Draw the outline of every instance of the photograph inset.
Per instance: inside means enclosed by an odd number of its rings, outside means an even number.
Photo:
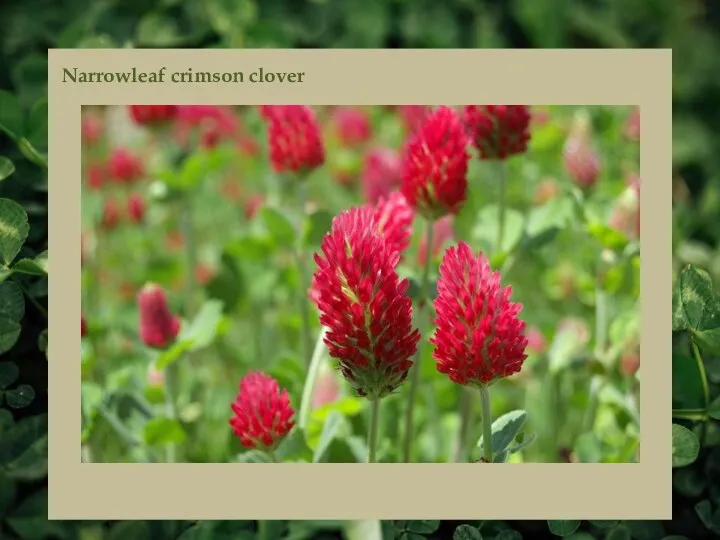
[[[111,105],[82,107],[82,459],[84,463],[161,462],[200,463],[274,462],[327,463],[629,463],[639,461],[640,316],[639,297],[640,245],[639,108],[627,106],[315,106]]]

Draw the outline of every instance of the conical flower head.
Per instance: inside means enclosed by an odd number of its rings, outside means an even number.
[[[115,148],[112,153],[107,164],[109,176],[119,183],[132,183],[140,179],[145,173],[144,166],[141,159],[125,148]]]
[[[412,208],[408,203],[404,196],[399,192],[394,192],[386,198],[382,197],[374,207],[374,214],[377,230],[385,239],[385,240],[401,254],[407,249],[410,244],[412,233],[412,226],[414,218],[414,213]]]
[[[371,138],[372,130],[370,120],[364,110],[354,107],[339,107],[333,111],[332,119],[334,130],[342,145],[348,147],[354,147],[363,144]]]
[[[180,330],[180,319],[170,312],[165,292],[158,284],[150,283],[144,286],[138,294],[139,322],[139,330],[140,338],[147,347],[163,349],[173,343]]]
[[[412,133],[422,126],[422,125],[430,114],[431,108],[425,105],[401,105],[396,108],[408,133]]]
[[[579,110],[575,116],[571,130],[563,150],[564,163],[573,183],[582,188],[590,188],[595,185],[601,170],[600,157],[594,145],[590,117],[586,110]]]
[[[367,204],[362,207],[363,211],[372,213],[373,225],[377,233],[384,237],[389,249],[393,249],[399,252],[401,259],[404,252],[409,246],[412,235],[412,226],[414,218],[414,212],[401,193],[395,192],[387,198],[381,198],[376,205]],[[308,296],[317,304],[319,293],[313,281]]]
[[[231,405],[233,415],[229,421],[230,425],[244,447],[253,449],[272,450],[290,431],[294,425],[293,419],[294,411],[290,403],[289,396],[286,389],[281,390],[276,380],[261,372],[250,372],[239,382],[239,392],[235,400]]]
[[[111,230],[117,227],[121,218],[121,210],[116,200],[112,198],[106,198],[103,203],[103,206],[100,226],[105,230]]]
[[[214,148],[222,141],[232,138],[238,133],[239,123],[237,118],[230,107],[210,105],[187,105],[178,107],[178,117],[175,126],[175,137],[180,144],[185,146],[192,141],[193,136],[199,136],[199,143],[204,148]]]
[[[96,163],[89,166],[87,170],[87,184],[90,189],[95,190],[99,190],[103,186],[105,182],[106,172],[105,167],[101,164]]]
[[[403,194],[416,211],[425,217],[434,220],[449,214],[458,213],[467,196],[467,175],[469,156],[467,149],[468,139],[461,121],[455,110],[443,106],[434,110],[424,123],[409,139],[405,147],[402,159],[401,188]]]
[[[133,193],[128,197],[127,204],[127,212],[130,219],[133,223],[140,223],[143,221],[145,214],[145,202],[142,196],[138,193]]]
[[[176,118],[179,108],[175,105],[130,105],[129,110],[132,120],[138,125],[151,127],[166,124]]]
[[[467,244],[462,242],[457,246],[447,248],[441,264],[438,285],[438,295],[434,301],[437,329],[430,341],[435,347],[434,356],[438,371],[449,376],[453,382],[464,385],[484,385],[519,372],[527,356],[525,352],[528,342],[524,334],[525,323],[517,317],[523,305],[510,302],[512,287],[501,287],[499,272],[493,272],[486,257],[482,253],[475,255]]]
[[[610,226],[616,230],[622,233],[629,239],[635,239],[640,237],[640,177],[633,177],[631,181],[616,201],[613,208],[609,221]]]
[[[382,197],[386,197],[392,192],[400,186],[401,172],[401,164],[399,156],[396,151],[389,148],[373,148],[367,152],[364,162],[364,166],[362,174],[362,181],[365,197],[368,202],[374,204]]]
[[[379,399],[391,393],[406,379],[421,334],[412,328],[412,303],[406,294],[409,284],[408,280],[400,280],[395,270],[401,255],[378,230],[378,226],[373,208],[366,206],[348,210],[336,217],[322,244],[322,254],[315,254],[317,269],[313,277],[313,297],[320,311],[320,321],[328,330],[324,340],[332,357],[338,360],[341,373],[359,395]]]
[[[321,134],[313,111],[309,106],[293,105],[281,105],[279,106],[264,106],[263,113],[268,123],[268,139],[271,163],[276,172],[306,173],[322,165],[325,161],[325,152]]]
[[[91,147],[98,143],[104,133],[104,128],[103,123],[100,117],[93,113],[85,113],[82,115],[81,126],[82,141],[85,146]]]
[[[529,107],[525,105],[467,105],[463,109],[464,120],[473,143],[478,152],[480,159],[484,160],[491,159],[505,160],[513,155],[524,153],[527,148],[530,137],[531,112]]]

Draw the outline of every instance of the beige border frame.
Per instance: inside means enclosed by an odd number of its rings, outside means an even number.
[[[50,313],[54,337],[50,345],[50,444],[49,519],[423,519],[671,519],[671,145],[671,50],[112,50],[49,50],[50,158],[50,244],[58,255],[53,262]],[[313,104],[492,103],[641,105],[642,137],[641,171],[644,182],[642,204],[642,347],[644,384],[641,399],[642,463],[633,464],[527,464],[482,466],[467,464],[80,464],[80,347],[77,326],[80,315],[80,120],[80,105],[150,103],[158,102],[231,104],[300,103]],[[63,84],[62,67],[88,71],[155,70],[162,66],[170,70],[252,71],[261,66],[270,71],[305,71],[303,84]]]

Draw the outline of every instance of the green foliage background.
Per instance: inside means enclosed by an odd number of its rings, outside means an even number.
[[[6,0],[0,9],[0,134],[1,176],[0,197],[22,204],[29,221],[23,257],[33,260],[14,275],[25,290],[22,314],[17,306],[3,315],[3,337],[21,327],[16,343],[1,358],[18,366],[18,372],[4,371],[18,405],[31,387],[35,396],[28,407],[0,410],[0,538],[135,539],[256,538],[259,524],[266,538],[343,538],[347,524],[322,522],[225,523],[156,522],[82,523],[47,522],[47,361],[45,356],[47,285],[42,253],[47,247],[47,174],[43,157],[47,144],[47,48],[52,47],[480,47],[609,47],[670,47],[674,50],[673,161],[676,175],[673,241],[674,261],[678,269],[690,263],[708,271],[715,284],[720,276],[720,219],[720,137],[716,136],[720,118],[720,10],[714,0],[453,0],[449,2],[395,0],[299,1],[209,0],[202,2],[175,0],[46,0],[28,1]],[[700,424],[709,426],[695,462],[675,472],[674,519],[670,522],[514,522],[509,524],[468,522],[383,522],[386,538],[491,538],[502,539],[565,536],[576,540],[596,538],[634,539],[690,538],[694,540],[716,537],[720,528],[717,487],[707,481],[717,475],[718,438],[711,436],[717,421]],[[717,396],[717,370],[708,369],[713,396]],[[703,354],[706,367],[717,367],[717,357]],[[687,346],[686,332],[680,334],[678,347]],[[676,385],[677,397],[692,396]],[[684,420],[683,425],[696,428],[697,422]],[[677,371],[685,375],[685,363]]]

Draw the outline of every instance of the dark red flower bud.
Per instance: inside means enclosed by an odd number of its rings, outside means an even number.
[[[124,148],[116,148],[111,155],[108,164],[108,171],[110,176],[116,181],[120,183],[132,183],[140,179],[145,173],[143,164],[140,158]]]
[[[134,193],[129,196],[128,201],[128,214],[132,222],[136,223],[140,223],[143,221],[145,214],[145,202],[142,196],[138,193]]]
[[[166,124],[174,120],[177,115],[178,109],[177,105],[129,105],[130,116],[137,125],[146,126],[156,126]]]
[[[107,198],[104,202],[101,220],[101,227],[106,230],[112,230],[118,225],[121,217],[121,211],[119,206],[115,199]]]
[[[94,190],[98,190],[103,186],[105,182],[106,172],[104,167],[100,164],[93,164],[88,167],[87,174],[87,184],[90,189]]]
[[[82,315],[81,318],[81,337],[85,337],[87,334],[87,324],[85,319]]]
[[[171,313],[169,308],[164,290],[157,284],[149,283],[144,286],[138,294],[139,320],[139,330],[140,338],[146,346],[160,349],[164,349],[174,342],[180,330],[180,319]]]
[[[498,159],[503,160],[513,155],[525,152],[530,138],[529,128],[531,119],[530,107],[523,105],[469,105],[464,107],[464,120],[474,145],[478,151],[480,159]]]
[[[103,126],[99,117],[91,113],[85,113],[82,117],[81,125],[82,139],[83,143],[88,146],[93,146],[99,141],[103,134]]]
[[[277,445],[290,431],[294,425],[293,419],[294,413],[287,390],[281,390],[276,380],[261,372],[250,372],[240,381],[238,394],[231,406],[233,414],[229,422],[234,432],[240,439],[241,444],[247,448],[269,451],[274,449]]]

